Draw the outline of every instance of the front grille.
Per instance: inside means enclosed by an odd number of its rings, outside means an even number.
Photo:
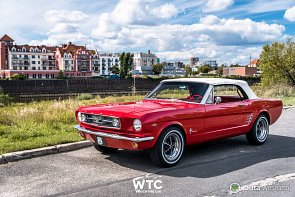
[[[84,114],[85,116],[85,120],[83,122],[90,124],[91,124],[103,127],[116,128],[120,128],[120,119],[115,117],[106,116],[90,114]],[[119,123],[117,126],[114,126],[113,123],[114,119],[117,119]]]

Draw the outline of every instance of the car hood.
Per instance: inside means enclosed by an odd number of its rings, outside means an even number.
[[[111,104],[102,104],[83,107],[79,108],[78,111],[86,113],[95,114],[100,114],[108,116],[124,117],[129,116],[139,117],[147,113],[149,113],[168,110],[172,110],[188,108],[194,107],[198,104],[194,103],[190,103],[182,101],[176,100],[142,100],[144,101],[134,102],[121,103]]]

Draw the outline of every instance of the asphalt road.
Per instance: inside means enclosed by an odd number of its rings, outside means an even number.
[[[295,196],[295,175],[289,179],[283,176],[276,182],[269,184],[269,190],[249,191],[243,191],[233,195],[229,193],[230,183],[237,183],[241,186],[250,185],[254,182],[262,180],[262,185],[266,183],[269,178],[295,173],[295,129],[294,125],[295,115],[295,109],[284,110],[281,119],[271,127],[270,135],[268,140],[263,146],[252,146],[248,144],[244,136],[237,137],[199,145],[187,148],[183,160],[175,167],[167,169],[162,169],[154,165],[149,159],[147,153],[143,151],[135,152],[122,150],[113,155],[103,155],[91,147],[69,152],[36,158],[0,165],[0,196],[121,196],[141,196],[143,193],[136,193],[133,183],[133,178],[144,176],[149,177],[137,179],[147,181],[142,191],[149,196],[155,195],[160,196],[229,196]],[[147,183],[156,183],[156,185],[152,184],[150,190]]]

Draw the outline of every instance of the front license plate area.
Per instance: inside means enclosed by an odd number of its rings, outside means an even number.
[[[106,143],[104,138],[99,136],[97,136],[96,139],[97,144],[102,146],[106,146]]]

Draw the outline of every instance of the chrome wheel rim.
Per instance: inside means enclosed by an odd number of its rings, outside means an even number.
[[[177,161],[180,157],[182,153],[183,149],[183,140],[181,136],[176,132],[174,131],[172,131],[166,135],[163,141],[162,146],[162,154],[165,160],[169,163],[173,163]]]
[[[268,135],[269,130],[269,126],[268,121],[265,117],[261,117],[257,122],[256,127],[256,133],[257,139],[261,142],[265,141]]]

